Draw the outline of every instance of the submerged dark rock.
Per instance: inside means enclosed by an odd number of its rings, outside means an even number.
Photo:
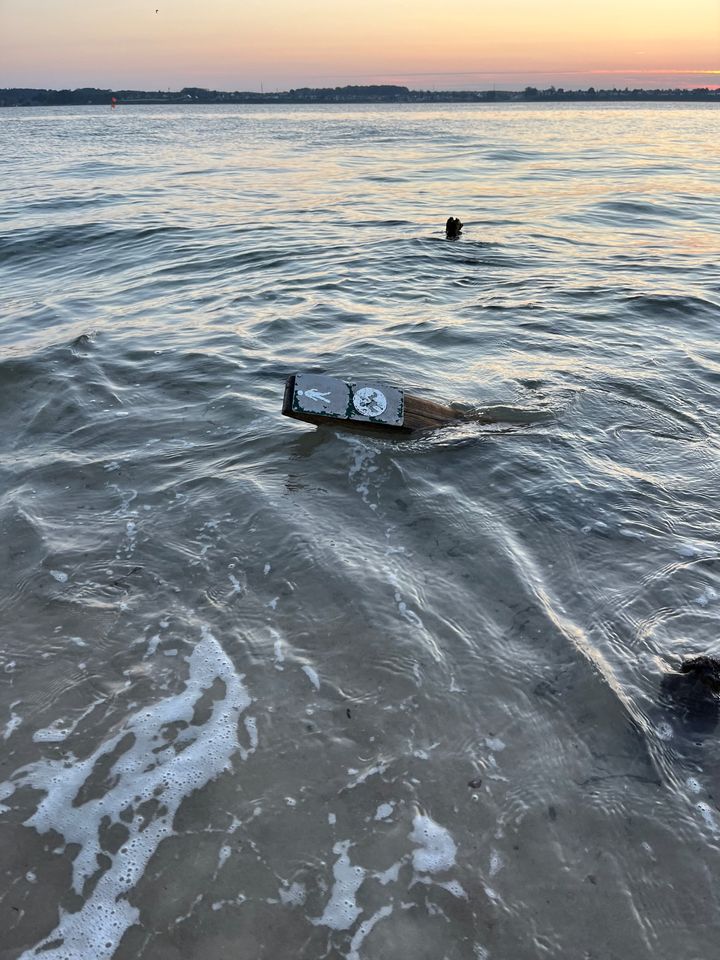
[[[676,670],[665,675],[661,683],[660,698],[661,704],[672,714],[684,733],[692,739],[697,740],[712,733],[720,721],[720,659],[704,656],[684,660]]]
[[[690,675],[701,682],[710,692],[716,695],[720,695],[720,659],[709,656],[700,656],[688,659],[683,662],[680,668],[681,673]]]

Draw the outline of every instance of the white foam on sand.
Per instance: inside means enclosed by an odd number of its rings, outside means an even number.
[[[22,702],[19,700],[11,704],[10,709],[11,713],[10,717],[5,726],[2,735],[3,739],[7,740],[22,723],[23,719],[21,715],[17,714],[14,709],[17,706]]]
[[[145,659],[155,655],[159,644],[161,641],[161,637],[159,633],[150,638],[145,656]]]
[[[376,775],[381,775],[387,770],[388,763],[382,762],[366,769],[360,773],[355,768],[349,768],[348,773],[352,775],[358,774],[354,780],[347,784],[347,789],[353,789],[366,781],[370,777]]]
[[[33,742],[63,742],[71,732],[70,725],[65,723],[62,719],[58,719],[46,728],[36,730],[33,734]]]
[[[320,690],[320,681],[318,673],[315,669],[308,665],[302,666],[302,670],[308,678],[316,690]]]
[[[314,925],[323,925],[336,930],[348,930],[362,911],[357,905],[355,895],[365,879],[366,871],[361,867],[351,863],[348,854],[351,843],[350,839],[335,844],[332,851],[339,857],[333,867],[334,883],[330,898],[321,917],[310,919]]]
[[[274,639],[275,669],[280,670],[284,669],[282,665],[285,661],[284,646],[283,642],[277,631],[271,629],[271,634]]]
[[[14,794],[14,786],[10,783],[6,782],[4,783],[0,783],[0,814],[1,814],[10,810],[11,808],[1,802]]]
[[[711,808],[709,804],[703,801],[699,801],[694,805],[700,814],[708,828],[714,832],[717,832],[718,826]]]
[[[418,814],[413,821],[413,830],[410,835],[411,841],[419,846],[413,852],[413,867],[419,873],[432,873],[443,872],[451,868],[455,863],[457,848],[448,830],[436,823],[429,816]]]
[[[73,721],[66,721],[61,718],[56,719],[48,727],[36,730],[33,734],[33,741],[37,743],[44,742],[62,742],[70,736],[83,719],[89,715],[103,700],[99,699],[94,701]]]
[[[258,744],[257,721],[255,717],[246,717],[244,720],[244,724],[248,735],[250,746],[250,751],[240,748],[243,759],[246,759],[248,752],[254,752]]]
[[[395,806],[395,802],[387,802],[379,805],[376,810],[374,817],[374,820],[378,821],[387,820],[392,814]]]
[[[46,794],[25,824],[44,834],[52,830],[62,834],[66,844],[77,844],[80,849],[73,863],[73,889],[81,896],[86,880],[98,874],[98,855],[110,863],[79,910],[71,913],[61,909],[59,923],[44,941],[22,954],[21,960],[88,960],[106,960],[113,955],[125,931],[139,920],[139,910],[128,902],[127,895],[138,882],[161,841],[172,835],[174,818],[184,799],[229,768],[233,754],[242,749],[238,738],[238,718],[251,702],[241,677],[210,630],[203,627],[201,638],[188,658],[189,672],[184,691],[142,708],[128,718],[115,735],[104,742],[85,760],[68,763],[68,759],[38,761],[17,773],[10,787],[28,787]],[[101,795],[77,804],[78,797],[99,766],[106,765],[111,754],[115,756],[106,773],[106,781],[113,784]],[[219,679],[225,686],[224,698],[214,701],[209,718],[201,725],[193,725],[194,710],[204,694]],[[100,829],[108,824],[126,825],[128,837],[116,855],[103,848]],[[138,806],[155,800],[158,806],[149,820],[137,813]],[[169,725],[186,723],[173,742],[166,734]],[[6,785],[0,785],[0,800],[8,796]]]
[[[406,621],[419,628],[424,628],[424,624],[418,615],[412,610],[408,606],[404,600],[400,592],[396,589],[394,594],[394,598],[400,614]]]
[[[391,882],[397,882],[399,877],[399,873],[405,859],[393,863],[389,868],[384,871],[372,874],[377,881],[384,886]]]
[[[351,940],[350,947],[350,951],[347,955],[347,960],[360,960],[359,949],[365,939],[380,920],[390,915],[393,911],[393,906],[389,905],[385,905],[377,910],[373,915],[359,925],[357,930]]]
[[[216,870],[216,873],[220,871],[226,862],[232,854],[232,848],[228,845],[223,845],[220,849],[218,853],[218,862]]]
[[[280,888],[278,892],[281,902],[286,905],[293,906],[301,906],[305,903],[306,895],[306,890],[304,884],[298,882],[294,882],[288,886]]]
[[[437,885],[449,892],[458,899],[468,899],[467,894],[461,884],[456,880],[445,881]]]

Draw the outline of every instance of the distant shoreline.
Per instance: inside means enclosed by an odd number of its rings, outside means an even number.
[[[86,105],[110,106],[113,101],[118,105],[187,105],[210,104],[279,105],[302,104],[380,104],[384,103],[421,104],[469,103],[486,104],[505,102],[533,103],[544,102],[573,102],[577,103],[600,102],[720,102],[720,89],[709,88],[648,90],[642,89],[603,89],[569,90],[553,87],[542,90],[529,86],[521,91],[439,91],[417,90],[395,85],[372,85],[331,88],[305,88],[274,93],[217,91],[194,87],[173,91],[116,90],[97,88],[80,88],[72,90],[53,90],[41,88],[0,88],[0,107],[20,107]]]

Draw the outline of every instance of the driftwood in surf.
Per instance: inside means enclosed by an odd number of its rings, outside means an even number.
[[[282,411],[284,415],[316,425],[343,425],[364,430],[410,434],[416,431],[432,429],[470,419],[488,422],[488,418],[409,394],[395,386],[372,380],[345,381],[319,374],[296,374],[289,377],[286,383]]]

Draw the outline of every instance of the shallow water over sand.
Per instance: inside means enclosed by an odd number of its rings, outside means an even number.
[[[296,958],[497,960],[546,958],[708,960],[719,943],[720,775],[716,701],[689,710],[660,686],[680,656],[720,650],[719,193],[716,175],[716,106],[504,106],[492,107],[10,109],[0,112],[0,472],[0,959]],[[420,394],[501,411],[503,427],[465,425],[402,442],[303,426],[280,416],[284,378],[298,369],[389,380]],[[441,227],[449,213],[466,221],[461,241],[446,242]]]

